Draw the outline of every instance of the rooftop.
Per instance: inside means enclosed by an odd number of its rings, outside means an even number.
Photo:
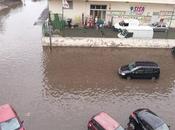
[[[151,66],[158,67],[158,64],[154,62],[150,61],[137,61],[135,62],[136,66]]]
[[[5,104],[5,105],[0,106],[0,122],[3,122],[15,117],[15,113],[13,112],[12,108],[9,104]]]
[[[153,129],[155,129],[164,124],[164,122],[158,117],[146,111],[142,111],[138,113],[138,117],[139,116],[141,120],[143,120],[149,124]]]
[[[117,122],[111,117],[106,113],[104,112],[102,112],[100,113],[94,117],[94,121],[95,119],[101,126],[107,130],[114,130],[120,126],[118,122]]]

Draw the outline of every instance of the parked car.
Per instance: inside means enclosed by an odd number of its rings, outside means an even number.
[[[124,65],[119,68],[118,73],[122,78],[126,78],[129,79],[134,78],[141,79],[139,78],[146,79],[158,79],[160,74],[160,68],[157,63],[149,61],[136,61],[136,62],[128,64],[129,65]]]
[[[5,104],[5,105],[0,106],[0,130],[25,130],[24,126],[23,125],[23,121],[20,120],[16,112],[9,104]]]
[[[120,23],[116,23],[114,24],[114,28],[117,32],[118,31],[125,29],[128,29],[129,27],[138,26],[139,26],[139,21],[136,19],[126,19],[119,22]]]
[[[174,46],[171,50],[172,55],[175,56],[175,48]]]
[[[114,31],[115,31],[119,33],[118,36],[120,38],[124,38],[125,36],[123,37],[121,34],[121,32],[124,32],[121,30],[127,30],[129,32],[129,36],[128,37],[138,38],[151,39],[153,38],[153,27],[147,26],[141,26],[139,25],[139,21],[136,19],[128,19],[124,20],[118,23],[114,24],[113,32]]]
[[[169,127],[160,117],[150,110],[146,108],[141,108],[143,109],[139,109],[135,111],[130,115],[129,120],[128,127],[130,127],[135,130],[169,130]]]
[[[153,27],[154,32],[167,32],[169,28],[167,24],[158,22],[151,24],[151,27]]]
[[[120,30],[117,36],[120,38],[129,38],[133,37],[133,32],[129,32],[125,29],[121,30]]]
[[[90,120],[88,124],[88,130],[124,130],[124,128],[116,121],[110,116],[106,113],[105,112],[101,112],[101,113],[94,115]]]

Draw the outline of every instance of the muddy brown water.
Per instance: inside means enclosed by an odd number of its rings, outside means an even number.
[[[175,110],[175,60],[171,55],[170,50],[166,49],[140,49],[118,48],[72,48],[64,47],[58,48],[53,48],[52,51],[48,48],[42,48],[41,41],[41,27],[32,26],[33,24],[40,14],[42,10],[47,5],[46,1],[35,2],[27,1],[26,6],[14,9],[7,13],[1,20],[3,30],[0,31],[0,104],[8,103],[12,104],[24,121],[25,126],[27,130],[86,130],[88,121],[91,116],[101,111],[106,111],[123,126],[125,127],[128,121],[129,114],[134,110],[141,107],[146,107],[151,109],[166,121],[171,127],[171,129],[175,129]],[[155,81],[149,80],[125,80],[118,77],[117,72],[118,69],[121,65],[129,63],[136,60],[151,60],[157,62],[161,68],[161,72],[160,79]]]

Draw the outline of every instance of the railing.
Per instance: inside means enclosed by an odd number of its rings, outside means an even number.
[[[49,36],[50,35],[48,23],[49,22],[45,22],[42,26],[42,30],[43,36]]]
[[[60,14],[50,14],[50,19],[51,20],[45,21],[45,22],[42,27],[42,31],[44,36],[49,36],[51,32],[51,34],[56,34],[63,35],[63,31],[65,28],[65,24],[66,24],[65,20],[62,19]],[[50,21],[50,26],[51,26],[49,30],[49,21]]]

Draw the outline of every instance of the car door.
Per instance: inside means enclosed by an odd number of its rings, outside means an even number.
[[[153,74],[153,68],[145,68],[144,74],[145,72],[145,78],[149,79],[153,77],[154,77]]]
[[[136,69],[136,70],[132,72],[132,77],[135,78],[139,79],[140,78],[144,78],[145,74],[144,76],[144,68],[140,68]]]

